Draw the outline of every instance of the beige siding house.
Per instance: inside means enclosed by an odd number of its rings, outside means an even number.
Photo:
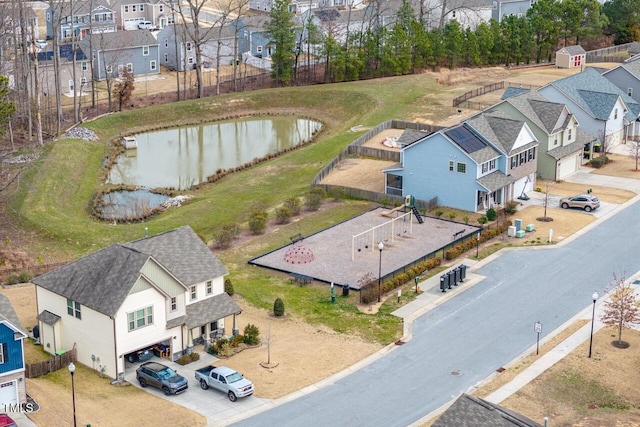
[[[152,348],[157,356],[175,360],[195,344],[225,333],[225,318],[232,318],[232,333],[238,334],[234,317],[241,312],[240,308],[224,291],[224,276],[229,273],[190,227],[186,226],[177,229],[124,244],[112,245],[35,279],[41,342],[46,351],[53,354],[77,347],[78,361],[113,378],[123,378],[125,370],[127,355],[139,349]]]

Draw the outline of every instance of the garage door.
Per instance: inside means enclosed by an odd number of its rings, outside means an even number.
[[[578,164],[578,156],[567,158],[558,163],[558,175],[556,179],[563,179],[577,170]]]
[[[16,382],[13,381],[9,382],[0,384],[0,406],[16,405],[18,402]]]

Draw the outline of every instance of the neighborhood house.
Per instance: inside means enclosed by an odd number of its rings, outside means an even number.
[[[110,246],[34,279],[41,341],[44,349],[51,354],[58,354],[77,346],[78,361],[113,378],[124,378],[125,356],[140,349],[151,348],[160,356],[175,360],[195,344],[221,335],[225,328],[225,318],[233,317],[233,333],[237,334],[236,317],[242,310],[224,291],[224,276],[229,272],[188,225],[180,228],[130,242]]]

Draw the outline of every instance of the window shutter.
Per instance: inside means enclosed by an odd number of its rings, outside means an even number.
[[[8,348],[7,343],[2,343],[2,363],[7,363],[8,361]]]

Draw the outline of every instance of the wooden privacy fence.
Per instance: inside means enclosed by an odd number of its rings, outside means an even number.
[[[508,87],[516,87],[524,89],[534,90],[540,88],[540,86],[502,81],[500,82],[494,83],[483,86],[467,92],[460,96],[453,99],[452,104],[455,107],[459,106],[464,103],[467,102],[467,108],[472,108],[483,109],[486,103],[473,103],[466,101],[478,96]]]
[[[26,365],[26,369],[25,374],[27,378],[34,378],[45,375],[63,368],[67,368],[70,363],[77,361],[77,351],[74,343],[74,347],[62,354],[54,356],[48,360],[32,364]]]

